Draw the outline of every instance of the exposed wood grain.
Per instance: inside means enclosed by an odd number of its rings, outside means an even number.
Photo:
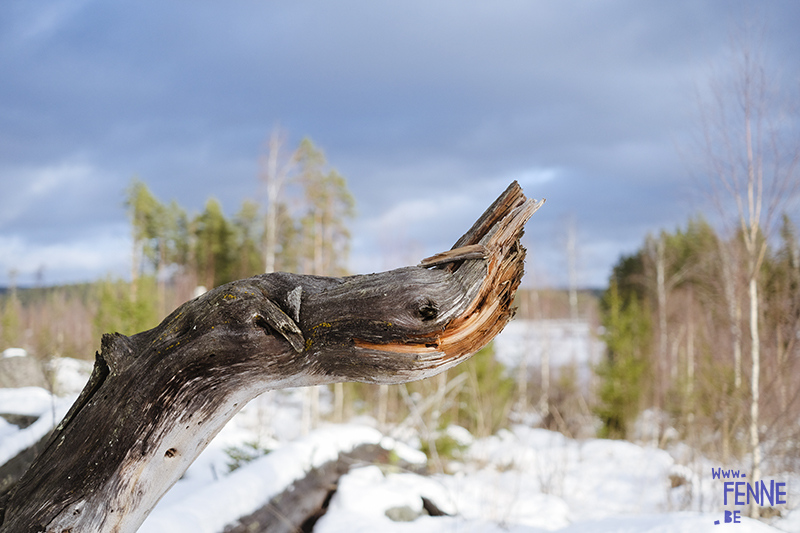
[[[427,268],[418,265],[370,275],[331,278],[275,273],[237,281],[217,288],[179,307],[155,329],[127,337],[118,334],[104,335],[91,378],[63,421],[58,425],[42,453],[16,484],[0,512],[0,532],[130,533],[136,530],[164,493],[173,485],[220,429],[249,400],[269,389],[350,381],[397,383],[429,377],[461,362],[490,341],[511,318],[513,297],[523,274],[524,248],[519,244],[524,224],[542,203],[527,199],[514,182],[455,245],[452,253],[430,261]]]
[[[489,207],[465,234],[457,240],[452,249],[478,243],[490,230],[494,226],[508,214],[512,210],[522,204],[525,199],[522,189],[515,180],[508,187]]]

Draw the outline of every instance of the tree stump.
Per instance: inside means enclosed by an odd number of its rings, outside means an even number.
[[[432,376],[461,362],[487,344],[510,321],[514,296],[522,276],[525,251],[520,242],[525,222],[544,203],[527,199],[514,181],[451,250],[421,261],[420,265],[374,274],[334,278],[279,273],[266,274],[226,284],[182,305],[154,329],[128,337],[116,333],[104,335],[92,375],[75,404],[54,431],[43,451],[0,504],[0,532],[130,533],[136,531],[161,497],[178,479],[223,426],[249,400],[270,389],[354,381],[373,383],[400,383]]]

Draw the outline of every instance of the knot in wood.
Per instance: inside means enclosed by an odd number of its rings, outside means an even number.
[[[425,299],[418,303],[418,313],[423,322],[432,320],[436,319],[439,313],[439,309],[437,304],[433,301],[429,299]]]

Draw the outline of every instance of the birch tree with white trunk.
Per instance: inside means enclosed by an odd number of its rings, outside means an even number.
[[[710,178],[712,198],[724,221],[736,220],[730,229],[744,245],[748,301],[751,364],[749,441],[752,455],[752,483],[761,479],[762,456],[759,423],[760,372],[762,353],[759,326],[759,275],[776,217],[788,206],[798,189],[797,165],[800,154],[796,132],[797,124],[789,120],[776,83],[768,72],[768,64],[763,48],[763,27],[748,21],[733,34],[730,60],[726,70],[714,75],[708,85],[709,95],[700,106],[705,161]],[[759,507],[754,504],[751,508],[751,517],[759,517]],[[735,261],[735,249],[722,257],[729,261]],[[731,246],[735,246],[736,239],[732,239]]]
[[[278,230],[278,210],[279,198],[291,172],[295,166],[297,153],[287,154],[285,149],[286,135],[277,125],[273,130],[267,143],[267,153],[262,157],[260,179],[263,183],[266,191],[267,202],[265,224],[265,273],[271,273],[275,271],[275,264]]]

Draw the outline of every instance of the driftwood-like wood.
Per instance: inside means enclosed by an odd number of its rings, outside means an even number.
[[[515,181],[456,244],[451,254],[425,259],[421,265],[375,274],[335,278],[276,273],[263,275],[223,285],[179,307],[156,328],[128,337],[118,334],[104,334],[91,377],[75,404],[56,428],[44,450],[1,503],[0,532],[134,533],[159,500],[232,416],[251,399],[269,389],[343,382],[398,383],[429,377],[457,364],[487,344],[511,320],[514,295],[523,273],[524,248],[519,243],[524,224],[542,203],[527,199]]]

